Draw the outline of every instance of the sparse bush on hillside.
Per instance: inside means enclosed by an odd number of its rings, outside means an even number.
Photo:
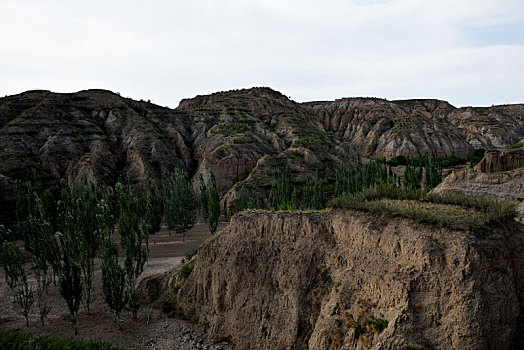
[[[15,330],[0,330],[0,349],[59,349],[82,350],[118,350],[119,348],[109,342],[104,342],[88,340],[77,340],[70,338],[54,336],[35,336],[28,332],[23,332]]]

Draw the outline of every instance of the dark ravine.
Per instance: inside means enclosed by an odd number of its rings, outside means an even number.
[[[524,228],[513,220],[490,226],[474,232],[432,228],[399,218],[378,218],[369,214],[335,209],[328,213],[295,214],[250,212],[233,218],[231,224],[213,239],[204,245],[191,263],[194,267],[187,280],[182,280],[176,270],[148,284],[162,285],[167,299],[177,304],[185,315],[204,326],[211,337],[229,339],[240,349],[512,349],[523,343],[524,329]],[[387,320],[387,326],[381,333],[370,325],[372,321]]]
[[[392,157],[397,155],[416,156],[426,153],[444,156],[468,156],[478,147],[491,149],[509,146],[524,138],[524,105],[496,106],[489,108],[455,108],[445,101],[433,100],[388,101],[376,98],[346,98],[328,102],[298,103],[269,88],[253,88],[218,93],[182,100],[176,109],[161,107],[145,101],[136,101],[105,90],[89,90],[66,94],[53,93],[48,91],[30,91],[17,95],[0,98],[0,204],[7,216],[13,211],[12,190],[15,179],[30,179],[34,167],[47,185],[56,184],[62,176],[72,181],[83,175],[99,183],[113,184],[117,178],[142,178],[147,170],[158,177],[168,174],[176,167],[182,169],[194,180],[199,172],[213,171],[216,175],[219,194],[233,200],[240,185],[245,184],[258,194],[262,205],[265,199],[271,172],[276,167],[290,166],[294,177],[300,180],[318,168],[329,177],[339,165],[353,163],[366,158]]]

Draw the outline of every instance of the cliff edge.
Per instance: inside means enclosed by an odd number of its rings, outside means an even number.
[[[176,304],[182,314],[202,325],[213,338],[229,338],[239,349],[428,349],[512,349],[523,341],[524,327],[524,226],[511,220],[472,231],[463,231],[429,227],[401,218],[387,218],[360,212],[338,209],[330,212],[301,214],[248,212],[233,218],[230,225],[202,247],[197,255],[186,266],[194,266],[186,280],[180,279],[178,270],[162,277],[161,282],[169,292],[165,298]]]

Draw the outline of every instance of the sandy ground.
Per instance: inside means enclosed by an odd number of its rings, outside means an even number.
[[[114,314],[110,313],[101,293],[101,276],[99,260],[95,260],[95,300],[91,307],[91,313],[89,316],[82,306],[79,312],[79,339],[109,340],[116,345],[144,349],[228,349],[232,346],[224,341],[209,339],[195,326],[185,321],[168,317],[159,310],[148,308],[140,308],[138,320],[133,320],[130,312],[124,311],[122,316],[123,320],[121,329],[117,329]],[[38,335],[49,334],[64,336],[75,336],[72,326],[66,319],[68,312],[66,303],[59,294],[57,286],[50,285],[48,297],[52,310],[43,327],[40,323],[36,301],[36,295],[30,318],[30,326],[26,327],[24,318],[21,314],[19,308],[13,301],[11,292],[6,283],[4,273],[0,268],[0,328],[26,330]],[[197,223],[186,235],[184,243],[181,235],[170,233],[164,229],[155,235],[150,237],[149,244],[150,254],[142,277],[167,271],[181,262],[186,252],[191,249],[198,246],[211,237],[206,223]],[[223,228],[226,224],[220,224],[219,229]]]

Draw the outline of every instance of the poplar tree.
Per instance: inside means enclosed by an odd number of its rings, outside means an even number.
[[[198,207],[198,203],[191,190],[191,187],[188,181],[186,181],[184,174],[181,170],[175,169],[170,178],[164,181],[164,212],[165,220],[169,230],[173,230],[177,233],[181,233],[183,236],[183,241],[185,241],[185,232],[195,225]]]
[[[220,213],[220,207],[219,198],[216,186],[216,181],[213,172],[210,172],[210,183],[208,201],[208,219],[209,229],[211,234],[215,234],[218,226],[219,217]]]
[[[14,298],[16,293],[16,289],[22,282],[24,272],[23,263],[23,255],[21,250],[17,247],[15,242],[4,241],[1,243],[0,258],[1,260],[6,282],[10,289]]]
[[[116,186],[116,191],[118,210],[118,222],[117,226],[121,239],[121,245],[125,253],[124,267],[126,274],[128,299],[129,297],[128,306],[132,311],[134,319],[137,319],[139,304],[139,295],[136,289],[137,279],[143,271],[144,266],[148,258],[148,239],[149,235],[144,222],[140,217],[140,208],[138,198],[131,187],[118,183]]]
[[[325,208],[324,192],[323,188],[325,180],[320,176],[318,169],[317,169],[315,174],[315,178],[313,195],[311,209],[319,210]]]
[[[162,213],[161,202],[157,187],[154,179],[151,173],[149,171],[146,176],[146,180],[142,190],[143,200],[144,224],[144,228],[148,235],[155,234],[161,229]]]
[[[22,267],[22,272],[19,284],[15,291],[14,301],[20,306],[22,315],[25,317],[26,322],[26,326],[29,326],[28,318],[34,302],[34,295],[32,287],[29,284],[27,279],[28,275]]]
[[[101,264],[102,276],[102,288],[104,299],[112,312],[113,310],[116,314],[117,326],[120,330],[121,323],[120,314],[127,304],[129,296],[126,279],[126,272],[124,268],[119,265],[118,258],[118,250],[116,245],[110,236],[107,236],[102,248],[102,260]]]
[[[270,196],[270,202],[273,209],[278,210],[288,210],[293,209],[295,204],[292,202],[292,198],[294,189],[291,183],[290,170],[289,166],[286,166],[285,170],[277,169],[273,171],[273,177],[272,190]]]
[[[208,197],[207,188],[202,173],[200,173],[199,176],[199,190],[200,188],[199,197],[202,210],[202,215],[205,221],[209,220],[208,219],[208,201],[209,201]]]

